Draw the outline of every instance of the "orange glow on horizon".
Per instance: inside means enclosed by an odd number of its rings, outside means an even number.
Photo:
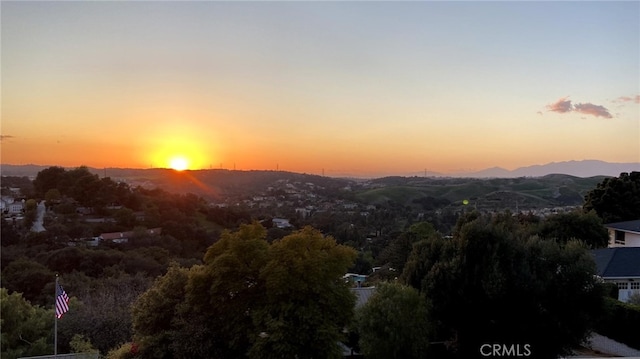
[[[141,156],[140,160],[144,163],[150,163],[152,167],[169,168],[180,171],[187,170],[196,170],[208,168],[219,156],[218,141],[216,141],[214,134],[203,132],[193,124],[186,121],[167,121],[158,123],[154,130],[147,132],[147,135],[140,147],[141,151]]]
[[[207,167],[206,162],[207,154],[194,148],[191,146],[182,147],[178,146],[177,147],[162,149],[156,151],[151,157],[152,167],[169,168],[177,171],[202,169]]]

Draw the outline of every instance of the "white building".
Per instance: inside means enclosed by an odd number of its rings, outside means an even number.
[[[603,225],[607,228],[609,235],[609,240],[608,247],[640,247],[640,218],[639,220],[611,223]]]
[[[14,202],[9,204],[7,208],[9,214],[20,214],[23,212],[24,206],[24,202],[22,201],[18,202]]]

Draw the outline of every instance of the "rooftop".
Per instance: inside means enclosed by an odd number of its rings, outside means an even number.
[[[609,248],[597,249],[592,251],[596,263],[598,276],[605,278],[628,277],[640,277],[640,247],[617,247],[613,248]]]
[[[631,232],[640,234],[640,219],[636,220],[620,222],[604,224],[605,227],[608,228],[627,232]]]

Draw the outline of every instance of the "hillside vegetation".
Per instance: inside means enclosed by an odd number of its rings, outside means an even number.
[[[556,282],[557,290],[530,292],[531,287],[516,287],[533,264],[537,278],[551,267],[552,271],[539,288],[547,288],[558,267],[539,260],[541,250],[583,278],[593,280],[587,249],[604,247],[609,239],[601,218],[637,219],[639,172],[623,173],[617,178],[580,178],[558,174],[539,178],[487,179],[392,177],[373,180],[352,180],[273,171],[176,171],[158,170],[97,174],[85,166],[71,170],[52,166],[37,173],[36,178],[3,176],[1,190],[5,203],[18,205],[4,209],[1,229],[2,317],[15,324],[3,326],[2,358],[47,354],[52,351],[53,294],[56,273],[71,299],[69,311],[58,324],[58,351],[69,352],[81,344],[110,358],[150,357],[171,351],[189,358],[240,357],[248,351],[288,358],[307,351],[338,355],[337,340],[348,340],[350,348],[358,344],[358,334],[374,343],[388,339],[368,336],[366,326],[350,329],[349,338],[339,338],[353,315],[353,300],[342,277],[346,272],[367,275],[365,286],[398,279],[414,289],[398,288],[388,294],[410,304],[406,313],[414,313],[414,300],[421,300],[434,316],[414,327],[429,326],[427,341],[455,340],[457,332],[488,334],[488,341],[519,330],[520,338],[533,338],[529,325],[517,328],[501,304],[519,302],[523,313],[536,313],[529,304],[563,292],[562,304],[555,313],[582,313],[577,304],[601,297],[597,292],[577,294],[579,289]],[[546,347],[531,350],[559,352],[572,347],[592,323],[576,321],[574,316],[565,323],[575,325],[573,336]],[[542,215],[525,209],[564,205],[580,207],[585,196],[584,208]],[[486,308],[483,323],[466,326],[473,309]],[[465,284],[483,283],[481,287],[468,287],[463,302],[451,300]],[[477,348],[477,343],[459,338],[460,353]],[[415,341],[412,335],[401,335],[387,349]],[[320,326],[325,334],[322,348],[314,349]],[[538,341],[546,344],[555,332],[545,329]],[[387,309],[395,310],[397,302],[390,308],[378,306],[380,318],[388,318]],[[45,231],[32,230],[38,213]],[[489,323],[501,323],[500,331],[486,332]],[[390,331],[399,334],[407,321],[401,320]],[[169,183],[181,193],[169,192],[160,184]],[[589,322],[600,315],[588,311]],[[553,317],[540,325],[560,322]],[[305,318],[305,329],[301,329],[299,318]],[[330,317],[326,308],[339,310]],[[216,197],[206,194],[215,187]],[[203,332],[212,342],[202,341]]]
[[[466,199],[467,204],[479,209],[494,210],[538,209],[562,206],[579,206],[583,204],[585,194],[603,180],[603,176],[584,178],[558,174],[533,178],[497,179],[419,178],[404,178],[400,177],[384,178],[372,181],[371,188],[364,188],[355,195],[361,201],[372,204],[382,204],[390,201],[407,206],[420,206],[424,197],[443,200],[449,203],[446,207],[460,207]]]

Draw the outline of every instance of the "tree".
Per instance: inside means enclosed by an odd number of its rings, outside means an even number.
[[[260,277],[260,271],[267,265],[269,244],[265,241],[266,229],[257,223],[241,226],[237,232],[224,232],[220,240],[207,249],[204,259],[204,266],[198,268],[190,273],[184,304],[179,309],[179,316],[174,319],[180,328],[177,351],[188,357],[197,357],[236,358],[245,356],[258,333],[253,323],[252,313],[264,302],[264,282]]]
[[[31,229],[33,225],[37,218],[37,203],[34,199],[30,199],[25,202],[24,213],[24,224],[25,228],[27,228]]]
[[[609,239],[607,231],[603,225],[602,220],[593,211],[586,213],[575,211],[574,212],[564,213],[553,215],[544,219],[541,223],[538,232],[541,237],[546,238],[554,239],[565,243],[571,239],[577,239],[583,241],[589,248],[597,248],[606,247]]]
[[[172,265],[164,276],[158,278],[152,287],[142,294],[135,302],[132,307],[133,327],[136,340],[143,350],[141,353],[143,357],[158,358],[165,358],[180,357],[172,355],[173,345],[180,344],[175,342],[176,328],[174,320],[178,306],[185,300],[185,285],[188,280],[188,270]],[[191,268],[196,271],[199,268]]]
[[[0,227],[0,246],[4,247],[20,243],[21,236],[16,229],[15,224],[11,224],[5,221]],[[5,220],[4,216],[0,216],[0,219]],[[3,252],[5,249],[3,247]]]
[[[632,220],[640,218],[640,172],[635,171],[630,173],[623,172],[617,177],[606,178],[598,184],[596,188],[587,193],[583,207],[585,211],[589,211],[594,210],[604,223],[608,223]]]
[[[32,180],[26,176],[17,177],[19,176],[8,176],[2,175],[2,188],[0,188],[0,193],[3,195],[10,195],[14,194],[8,188],[19,188],[20,193],[27,198],[34,198],[34,188]]]
[[[102,210],[104,206],[116,200],[119,194],[125,200],[130,194],[126,185],[118,185],[109,178],[104,178],[100,179],[98,175],[91,173],[88,167],[82,166],[68,171],[61,167],[50,167],[39,172],[33,182],[36,194],[40,198],[55,200],[60,196],[67,196],[73,198],[83,206],[92,207],[98,210]],[[58,193],[52,192],[57,189]]]
[[[66,172],[63,167],[57,167],[53,166],[55,167],[50,167],[39,172],[33,182],[33,184],[36,194],[39,198],[43,198],[48,191],[52,189],[59,189],[61,192],[61,185]]]
[[[117,224],[125,228],[131,228],[135,226],[136,222],[136,217],[134,212],[130,209],[124,207],[119,209],[113,214],[113,218],[115,219]]]
[[[21,294],[16,292],[9,294],[7,289],[0,287],[0,320],[1,326],[0,356],[3,358],[14,359],[18,357],[49,354],[53,350],[52,345],[53,341],[52,332],[54,317],[53,310],[48,310],[38,306],[32,306],[28,301],[23,298]]]
[[[105,279],[92,281],[90,289],[87,285],[82,287],[73,283],[90,279],[77,273],[66,275],[64,281],[70,285],[65,285],[66,292],[71,296],[70,309],[58,323],[58,333],[59,351],[63,352],[71,349],[73,336],[81,335],[102,353],[106,353],[111,349],[125,342],[130,341],[133,334],[132,329],[131,305],[139,295],[147,289],[149,280],[141,275],[131,276],[121,272],[113,270],[105,273]]]
[[[517,221],[510,216],[480,217],[476,215],[463,218],[463,222],[458,223],[453,239],[431,238],[416,244],[403,274],[403,280],[426,295],[429,308],[429,321],[433,324],[432,341],[448,343],[451,356],[467,358],[479,356],[479,349],[482,344],[497,343],[508,345],[528,345],[534,357],[555,357],[580,344],[591,328],[603,305],[602,287],[595,280],[595,264],[589,252],[578,241],[569,241],[565,244],[528,236],[525,231],[519,230]]]
[[[98,208],[107,204],[105,199],[101,196],[103,187],[103,183],[98,176],[89,172],[88,168],[83,166],[67,172],[66,177],[71,185],[69,191],[72,197],[83,206]]]
[[[33,199],[30,199],[25,202],[25,208],[24,206],[25,211],[36,211],[38,203]]]
[[[355,298],[340,278],[355,259],[355,250],[336,244],[335,240],[311,228],[305,228],[271,244],[266,242],[266,229],[255,222],[250,225],[242,225],[237,232],[224,232],[220,240],[208,248],[203,264],[187,269],[173,268],[137,300],[133,308],[133,321],[136,340],[140,343],[140,352],[143,357],[172,358],[237,358],[246,357],[263,358],[276,357],[323,358],[339,356],[338,344],[344,325],[351,319]]]
[[[58,203],[62,198],[62,196],[60,192],[57,188],[50,188],[45,194],[45,200],[48,205],[51,206],[55,203]]]
[[[265,282],[266,302],[257,310],[254,316],[258,332],[265,335],[259,335],[250,352],[252,358],[341,358],[341,352],[338,343],[343,337],[342,330],[352,320],[355,297],[341,279],[342,276],[355,260],[357,253],[351,248],[337,244],[333,238],[324,236],[317,230],[310,227],[305,228],[273,243],[269,249],[269,261],[261,273],[261,277]]]
[[[437,232],[431,224],[427,222],[418,222],[420,223],[413,224],[407,231],[403,232],[384,249],[380,255],[379,260],[382,264],[389,264],[390,267],[401,273],[408,258],[412,250],[413,244],[428,237],[437,235]]]
[[[425,298],[414,288],[397,283],[382,283],[377,287],[375,292],[364,306],[357,310],[357,328],[360,338],[360,347],[367,358],[424,358],[428,345],[428,334],[429,328],[427,318],[427,308]]]
[[[52,292],[53,288],[50,284],[54,282],[55,274],[45,266],[32,260],[23,257],[15,260],[6,266],[2,272],[2,276],[3,286],[11,291],[22,293],[23,297],[33,303],[45,305],[51,302]]]

